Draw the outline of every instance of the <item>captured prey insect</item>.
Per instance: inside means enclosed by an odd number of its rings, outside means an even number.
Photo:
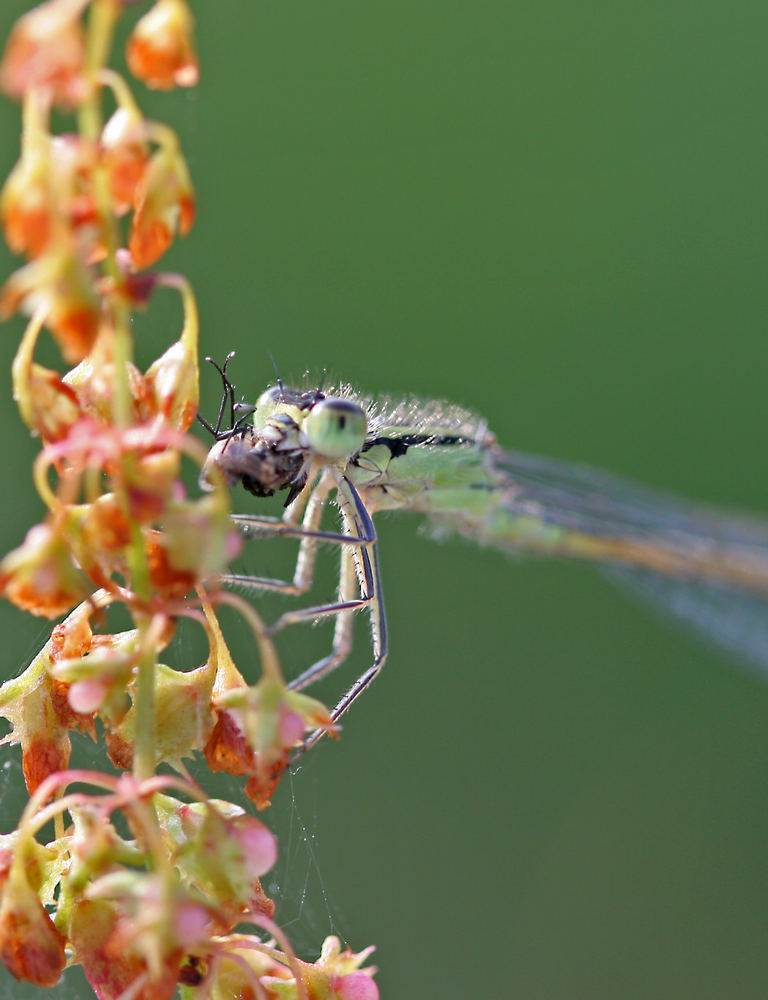
[[[500,548],[593,561],[670,614],[685,620],[713,640],[768,672],[768,520],[721,512],[688,503],[586,467],[500,448],[483,420],[469,411],[444,403],[366,399],[343,385],[334,394],[286,387],[280,379],[252,405],[235,402],[235,390],[226,373],[231,354],[219,372],[225,389],[216,425],[201,421],[216,438],[200,480],[205,486],[215,465],[231,487],[239,483],[258,498],[288,490],[284,519],[239,514],[233,519],[244,534],[269,533],[299,536],[300,547],[293,581],[236,575],[226,576],[225,583],[301,595],[311,587],[318,543],[338,544],[342,553],[337,601],[285,612],[271,629],[276,631],[288,625],[328,617],[336,619],[331,651],[291,681],[292,688],[301,689],[338,666],[350,653],[354,612],[365,607],[369,611],[374,661],[339,700],[331,714],[336,722],[382,669],[387,653],[387,632],[373,514],[385,510],[407,510],[427,515],[438,525]],[[320,531],[324,507],[332,497],[340,510],[340,533]],[[305,749],[320,737],[319,731],[307,738]],[[230,428],[220,429],[228,411]]]

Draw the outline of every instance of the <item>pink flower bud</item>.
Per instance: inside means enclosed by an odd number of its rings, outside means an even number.
[[[97,711],[103,703],[106,693],[104,685],[95,680],[83,680],[74,682],[69,689],[68,696],[69,703],[74,712],[88,715]]]
[[[243,850],[246,868],[251,875],[258,877],[264,874],[273,867],[277,860],[278,852],[278,846],[277,839],[269,829],[253,817],[246,815],[235,821],[237,838]]]
[[[306,723],[304,717],[296,712],[285,709],[281,712],[279,723],[279,737],[284,747],[292,747],[299,743],[302,739],[306,730]]]
[[[209,912],[202,906],[188,901],[178,906],[174,915],[174,928],[176,940],[185,948],[190,948],[205,938],[211,922]]]
[[[333,984],[339,1000],[379,1000],[379,990],[374,980],[364,972],[355,972],[343,977],[338,985]]]

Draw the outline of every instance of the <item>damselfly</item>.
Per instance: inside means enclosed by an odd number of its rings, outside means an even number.
[[[382,510],[406,510],[427,515],[441,528],[453,530],[488,545],[550,556],[564,556],[593,561],[646,598],[759,667],[768,669],[768,521],[706,509],[583,466],[501,449],[483,420],[469,411],[446,403],[364,398],[344,384],[333,391],[289,388],[279,379],[253,405],[238,403],[226,372],[231,355],[219,370],[225,388],[216,424],[201,421],[216,438],[200,481],[207,485],[214,465],[231,487],[239,483],[259,498],[287,490],[284,519],[240,514],[233,519],[245,535],[269,533],[298,536],[301,545],[292,581],[242,575],[225,576],[226,583],[252,589],[304,594],[311,586],[318,544],[333,543],[342,551],[337,601],[285,612],[272,627],[273,633],[293,623],[336,618],[331,652],[296,676],[290,686],[300,690],[338,666],[350,653],[354,612],[366,608],[370,618],[374,662],[341,697],[331,713],[336,722],[379,673],[387,656],[387,629],[373,515]],[[323,511],[330,499],[338,506],[342,525],[338,534],[321,530]],[[320,738],[315,732],[304,747]],[[230,426],[221,430],[228,413]]]

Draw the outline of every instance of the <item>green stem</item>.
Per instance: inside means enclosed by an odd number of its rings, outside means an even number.
[[[136,718],[133,773],[138,781],[146,780],[154,774],[155,770],[156,721],[155,704],[155,659],[154,650],[148,649],[139,662],[136,686]]]
[[[103,125],[100,75],[109,58],[116,23],[122,11],[122,5],[116,0],[93,0],[89,14],[87,44],[87,60],[90,83],[90,95],[79,111],[79,125],[82,136],[93,143],[99,142]],[[112,305],[112,319],[114,326],[114,363],[113,414],[116,425],[123,427],[128,426],[130,419],[130,395],[127,366],[132,359],[132,347],[130,333],[130,309],[121,296],[115,296]],[[101,230],[106,249],[104,264],[105,273],[117,287],[120,277],[117,256],[119,239],[117,223],[111,209],[109,183],[106,171],[98,165],[94,173],[94,185]]]
[[[91,95],[80,111],[80,129],[85,138],[98,143],[103,125],[101,102],[102,74],[109,57],[116,23],[122,11],[120,0],[94,0],[91,6],[88,27],[88,67],[91,83]],[[149,638],[150,623],[143,614],[136,617],[140,645],[145,651],[139,662],[136,686],[136,732],[134,754],[134,775],[139,781],[154,774],[156,734],[155,705],[155,652]],[[130,426],[132,411],[128,371],[133,359],[129,304],[117,293],[110,303],[113,327],[114,361],[112,412],[115,425],[124,428]],[[131,541],[127,552],[131,588],[140,602],[148,602],[152,593],[143,536],[139,525],[132,522],[124,484],[133,478],[134,457],[125,454],[115,481],[115,491],[131,524]],[[94,179],[96,198],[106,250],[104,269],[116,289],[121,282],[117,259],[119,232],[111,207],[109,179],[104,169],[97,168]]]
[[[138,665],[135,693],[136,724],[135,725],[133,774],[138,782],[145,781],[155,775],[156,757],[156,727],[155,684],[156,652],[159,642],[159,638],[166,625],[165,616],[158,615],[151,619],[137,620],[140,636],[139,641],[143,650]]]

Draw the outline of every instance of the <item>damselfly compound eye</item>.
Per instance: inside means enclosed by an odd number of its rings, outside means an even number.
[[[339,398],[330,397],[315,404],[305,419],[303,429],[312,448],[317,454],[333,459],[338,459],[356,454],[364,443],[367,427],[366,416],[362,409],[352,401]]]
[[[253,410],[253,425],[257,430],[264,426],[267,421],[272,415],[281,399],[282,389],[278,387],[272,387],[263,392],[258,399]]]

